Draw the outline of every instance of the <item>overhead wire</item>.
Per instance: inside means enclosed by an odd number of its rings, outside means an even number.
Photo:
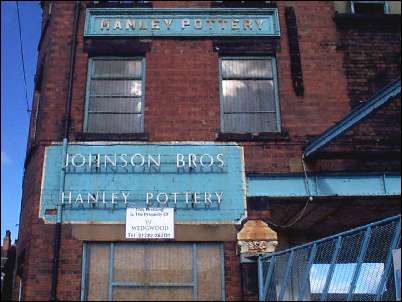
[[[20,43],[20,51],[22,63],[23,73],[24,83],[25,93],[25,97],[27,109],[28,116],[29,115],[31,111],[29,107],[27,87],[26,75],[24,59],[23,48],[22,36],[21,23],[20,18],[18,1],[14,1],[16,2],[17,16],[19,33]]]
[[[285,224],[279,224],[275,223],[270,219],[265,219],[266,222],[274,226],[279,228],[286,229],[291,227],[295,225],[303,216],[309,204],[313,199],[313,197],[310,190],[308,177],[307,175],[307,171],[305,165],[304,159],[304,155],[302,155],[301,159],[304,173],[306,190],[308,197],[302,209],[294,216],[290,219],[288,220],[289,222]]]

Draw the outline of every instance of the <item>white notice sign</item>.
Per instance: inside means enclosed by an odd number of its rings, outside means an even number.
[[[174,239],[174,208],[127,208],[126,217],[126,239],[148,239],[152,240],[159,239]]]

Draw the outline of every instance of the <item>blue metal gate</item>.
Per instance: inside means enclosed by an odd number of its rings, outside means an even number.
[[[306,244],[264,256],[260,256],[258,260],[259,300],[264,301],[296,300],[301,301],[328,301],[332,300],[339,301],[366,301],[395,300],[395,284],[392,257],[392,250],[400,248],[401,216],[397,215],[365,226],[360,227]]]

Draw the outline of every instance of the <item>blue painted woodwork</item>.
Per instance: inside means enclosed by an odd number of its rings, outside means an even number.
[[[379,108],[391,100],[397,95],[400,94],[401,88],[401,83],[400,78],[383,89],[367,101],[361,106],[352,111],[348,114],[340,121],[336,124],[328,129],[322,134],[312,141],[305,149],[303,155],[304,158],[308,158],[335,139],[337,137],[355,125],[360,122],[365,118],[371,113]]]
[[[86,15],[84,36],[88,37],[105,36],[194,36],[202,37],[213,36],[280,36],[278,13],[276,8],[252,9],[244,8],[228,9],[224,8],[204,9],[190,8],[192,9],[162,8],[157,9],[139,8],[87,8]]]
[[[169,288],[173,290],[179,288],[192,288],[192,297],[194,301],[198,299],[199,295],[198,290],[198,278],[197,267],[200,265],[197,263],[198,251],[199,248],[212,247],[219,247],[219,254],[218,258],[213,260],[220,262],[221,300],[225,302],[224,263],[224,248],[222,243],[159,243],[155,242],[149,243],[133,243],[129,244],[125,243],[102,243],[109,246],[109,253],[107,261],[109,269],[108,273],[109,277],[107,281],[108,291],[108,299],[113,302],[113,290],[120,287],[127,288],[149,289],[160,288]],[[143,277],[135,276],[131,276],[129,280],[122,281],[115,278],[113,272],[116,268],[116,255],[115,251],[116,247],[133,246],[136,245],[143,247],[145,251],[143,255],[144,259],[144,270],[146,273],[148,269],[150,253],[147,251],[153,247],[174,245],[176,248],[183,247],[187,247],[192,246],[192,261],[191,265],[192,273],[192,278],[191,282],[175,282],[173,279],[168,282],[144,282]],[[81,293],[81,301],[87,300],[89,283],[88,275],[89,273],[89,262],[92,260],[88,257],[89,253],[90,245],[99,245],[99,243],[84,243],[83,248],[82,274]],[[139,280],[134,278],[141,278]]]
[[[329,175],[314,175],[308,177],[309,192],[314,196],[396,196],[401,195],[401,180],[400,175],[366,175],[339,175],[335,176]],[[256,175],[249,175],[247,178],[247,197],[269,196],[270,197],[300,197],[309,196],[306,186],[304,175],[299,174],[291,175],[266,175],[262,176]]]
[[[45,214],[46,209],[55,209],[61,206],[61,192],[65,192],[66,196],[62,214],[62,222],[88,222],[125,223],[125,207],[146,207],[146,192],[154,193],[153,203],[148,206],[157,207],[156,194],[163,192],[169,193],[200,192],[223,192],[223,201],[219,204],[212,196],[212,204],[206,206],[202,202],[195,204],[191,195],[187,204],[184,195],[178,195],[175,206],[171,195],[167,206],[176,208],[175,213],[175,222],[218,222],[235,223],[244,217],[246,205],[245,198],[246,189],[244,172],[243,149],[236,144],[182,143],[172,143],[106,144],[86,143],[88,144],[69,144],[66,149],[70,159],[69,165],[65,170],[64,186],[61,173],[63,146],[58,144],[46,148],[42,190],[41,195],[40,216],[51,222],[56,221],[56,216]],[[95,164],[90,168],[88,166],[76,167],[71,167],[71,156],[75,154],[89,155],[104,154],[111,155],[115,153],[132,155],[137,153],[145,155],[161,155],[161,161],[159,169],[155,167],[147,168],[133,167],[125,168],[109,166],[97,168]],[[224,161],[224,166],[200,167],[189,169],[176,167],[176,157],[178,153],[186,155],[192,153],[197,155],[208,154],[212,156],[223,153]],[[87,193],[105,192],[106,198],[104,204],[100,194],[97,204],[87,203]],[[120,192],[126,192],[130,194],[125,204]],[[111,195],[114,191],[118,196],[115,204],[112,204]],[[76,197],[82,192],[83,202],[77,202]],[[68,203],[68,192],[72,192],[72,204]],[[81,157],[77,157],[76,165],[80,165]]]

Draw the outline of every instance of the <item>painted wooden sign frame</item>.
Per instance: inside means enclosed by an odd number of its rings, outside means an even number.
[[[169,36],[196,37],[227,36],[264,36],[279,37],[280,35],[278,12],[276,8],[268,8],[252,9],[244,8],[228,9],[224,8],[206,9],[199,9],[195,8],[187,9],[171,9],[167,8],[163,9],[133,8],[87,8],[86,13],[84,37],[91,37],[121,36],[132,37],[140,36],[145,37]]]
[[[46,147],[43,172],[39,216],[47,222],[55,222],[57,217],[54,209],[62,208],[62,222],[73,223],[125,223],[126,208],[131,207],[141,208],[148,207],[175,207],[175,222],[218,223],[238,223],[246,216],[246,184],[244,166],[243,147],[233,143],[184,142],[142,143],[93,143],[68,144],[66,157],[63,161],[63,145],[57,144]],[[65,173],[64,180],[61,171],[63,165]],[[193,161],[193,167],[189,167],[189,161]],[[60,184],[64,184],[62,190]]]

